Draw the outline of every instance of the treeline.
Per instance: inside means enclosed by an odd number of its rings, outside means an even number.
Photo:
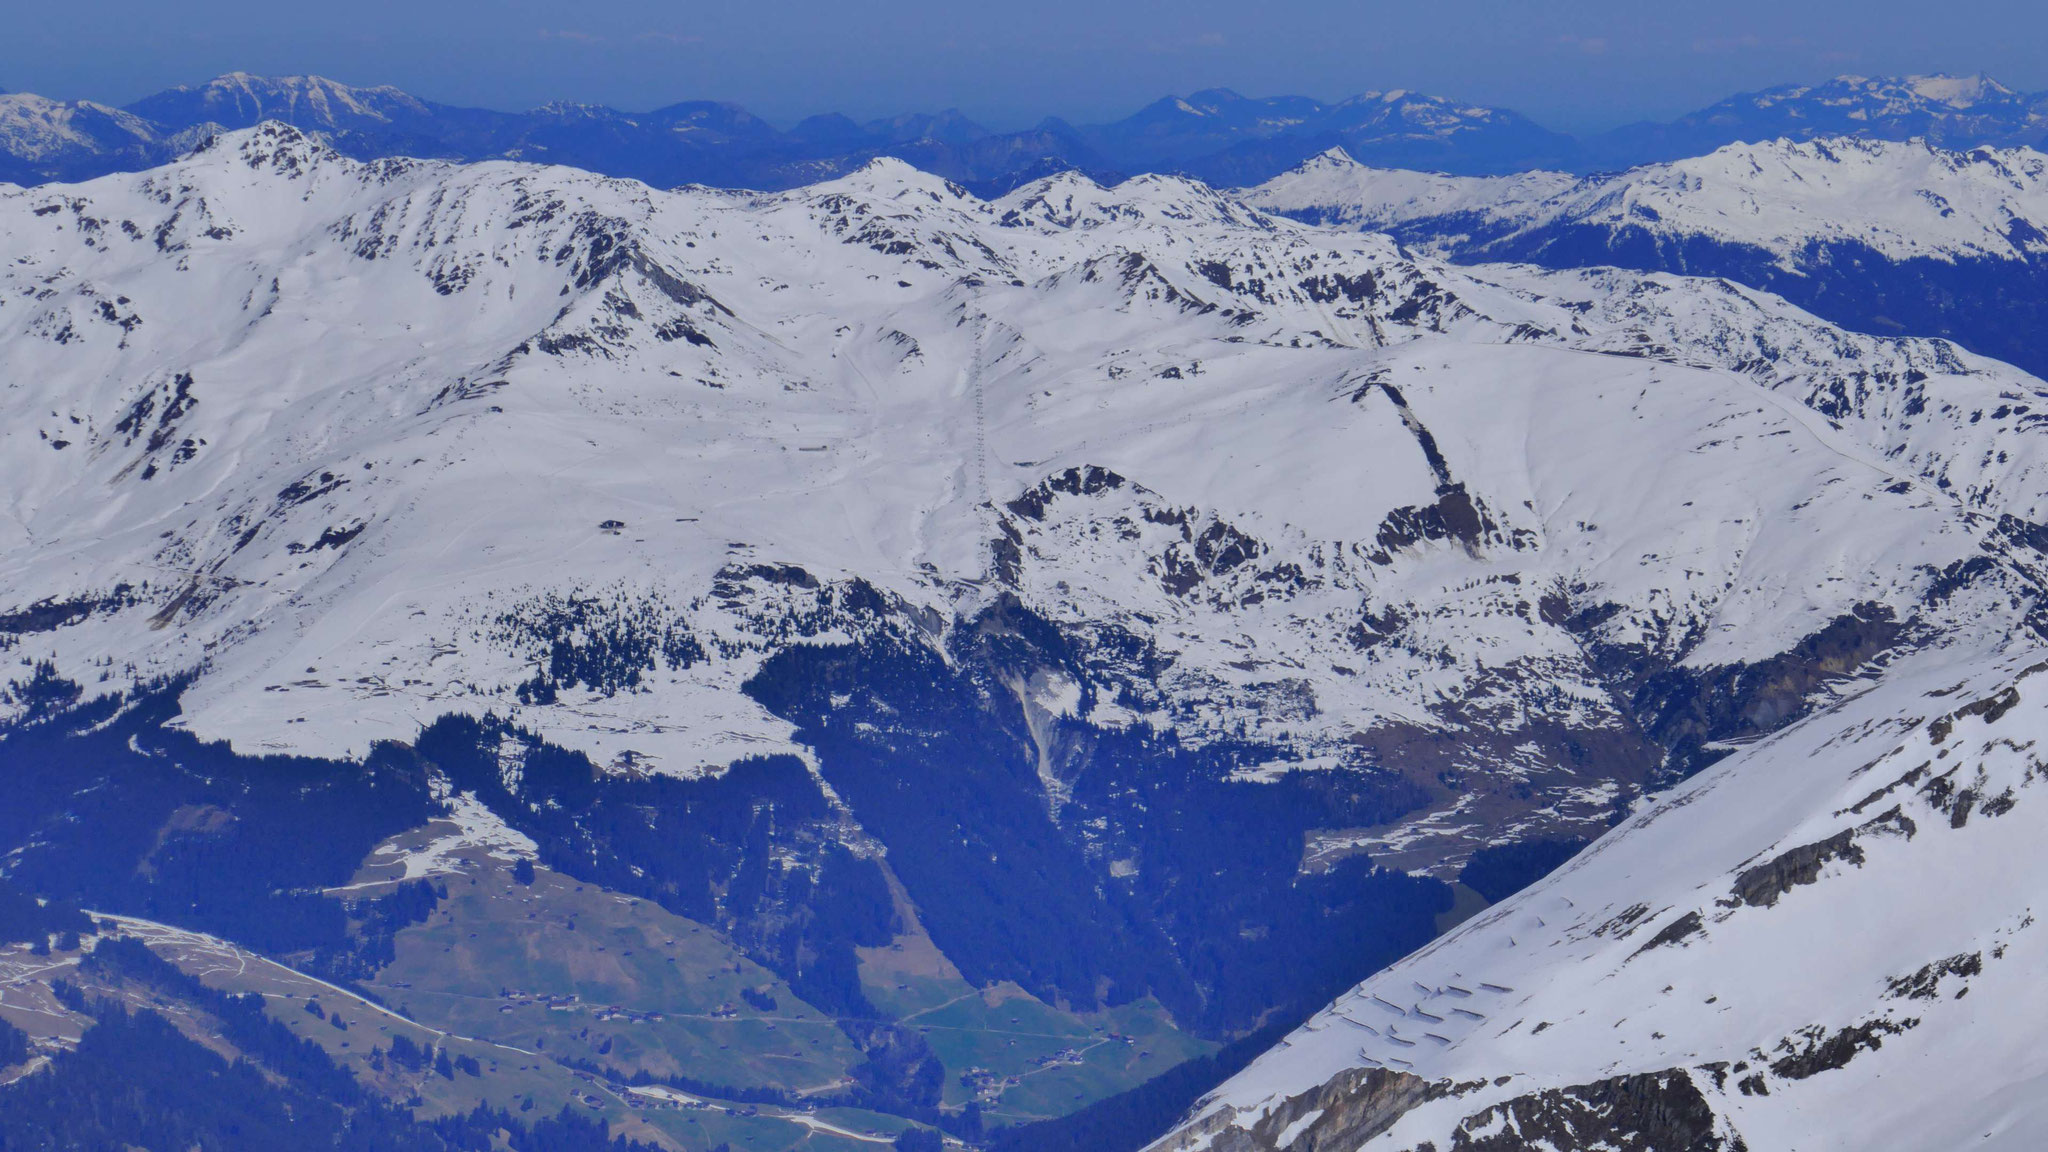
[[[51,937],[69,933],[75,935],[91,931],[91,920],[74,906],[61,900],[46,902],[0,875],[0,944],[46,942]]]
[[[1474,890],[1490,903],[1498,903],[1552,872],[1585,848],[1590,841],[1583,838],[1534,840],[1487,846],[1476,850],[1459,874],[1459,880]]]
[[[1241,741],[1184,747],[1171,732],[1098,730],[1072,721],[1050,741],[1074,756],[1058,769],[1071,788],[1057,821],[1052,818],[1034,741],[1011,684],[1048,667],[1086,676],[1072,639],[1015,602],[1000,602],[974,627],[955,629],[954,649],[943,655],[916,638],[881,635],[858,644],[795,646],[770,656],[744,688],[759,704],[792,723],[860,824],[887,845],[889,861],[939,948],[973,985],[1013,980],[1041,999],[1086,1009],[1155,995],[1185,1027],[1220,1039],[1278,1013],[1323,1000],[1432,938],[1435,915],[1451,907],[1450,887],[1436,880],[1380,870],[1362,855],[1321,873],[1301,873],[1303,837],[1314,828],[1371,826],[1396,818],[1425,800],[1422,791],[1393,771],[1299,772],[1258,784],[1231,779],[1236,770],[1284,758],[1285,750]],[[1133,864],[1127,876],[1109,876],[1109,859]]]
[[[0,732],[0,785],[9,799],[0,809],[0,855],[11,854],[9,876],[20,889],[59,901],[144,917],[213,933],[274,955],[346,952],[353,946],[349,910],[320,890],[345,884],[378,841],[430,819],[438,810],[426,789],[426,774],[408,747],[380,744],[363,763],[274,756],[247,757],[166,726],[177,714],[181,680],[81,703],[75,685],[41,683],[35,690],[39,704],[26,719]]]
[[[0,1070],[23,1063],[30,1057],[30,1038],[21,1030],[0,1017]]]
[[[395,959],[395,936],[402,928],[425,922],[447,893],[446,885],[421,878],[401,883],[387,895],[341,903],[349,925],[343,939],[319,945],[302,963],[303,968],[332,981],[345,983],[359,991],[356,981],[367,979]]]
[[[793,756],[741,760],[715,778],[625,777],[602,773],[586,756],[547,743],[496,718],[450,715],[425,728],[415,746],[419,755],[536,842],[542,863],[586,882],[655,901],[670,912],[721,928],[748,956],[780,975],[806,1001],[835,1016],[876,1016],[860,986],[855,948],[887,945],[897,928],[893,902],[881,869],[836,842],[837,819],[809,771]],[[517,792],[507,788],[500,767],[501,749],[509,742],[520,750]]]
[[[1080,849],[1051,818],[1021,718],[990,713],[991,701],[964,672],[921,643],[886,636],[861,645],[799,645],[770,656],[744,690],[764,707],[798,726],[797,739],[815,750],[834,789],[851,805],[862,826],[888,845],[890,865],[908,889],[926,929],[972,985],[1012,979],[1044,1001],[1098,1007],[1106,983],[1111,1004],[1135,999],[1161,983],[1171,983],[1171,942],[1097,875]]]

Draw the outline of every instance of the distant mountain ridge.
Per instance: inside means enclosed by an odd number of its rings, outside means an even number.
[[[437,104],[389,86],[356,87],[315,76],[265,77],[239,72],[153,94],[124,108],[0,91],[0,181],[32,185],[134,170],[175,159],[210,134],[276,120],[326,134],[339,151],[360,159],[406,156],[457,160],[508,159],[558,163],[668,187],[688,183],[777,191],[844,175],[881,156],[898,158],[985,195],[996,195],[1058,170],[1075,169],[1105,181],[1144,171],[1188,175],[1218,186],[1259,184],[1335,146],[1373,166],[1487,176],[1542,169],[1585,173],[1704,154],[1729,143],[1845,136],[1892,140],[1922,137],[1947,147],[2040,145],[2048,139],[2048,92],[2021,93],[1985,76],[1839,77],[1818,85],[1793,84],[1740,94],[1668,123],[1643,122],[1582,139],[1551,130],[1516,112],[1404,90],[1369,91],[1331,103],[1304,96],[1247,97],[1223,88],[1165,97],[1118,121],[1078,126],[1052,116],[1023,131],[993,132],[954,109],[857,122],[838,113],[812,116],[785,132],[734,104],[691,100],[640,113],[560,101],[519,113]]]
[[[2036,372],[2048,371],[2038,335],[2048,323],[2048,155],[2030,148],[1947,149],[1922,140],[1903,142],[1838,138],[1728,145],[1706,155],[1589,177],[1542,171],[1507,177],[1457,177],[1365,167],[1335,149],[1243,194],[1248,204],[1302,221],[1389,233],[1408,246],[1462,262],[1518,261],[1556,268],[1604,266],[1725,278],[1775,293],[1839,324],[1880,335],[1912,334],[1944,337]]]
[[[1783,85],[1733,97],[1665,124],[1645,122],[1620,128],[1588,141],[1588,160],[1596,167],[1625,167],[1704,154],[1731,143],[1783,138],[1802,141],[1835,136],[1891,140],[1922,138],[1947,148],[2039,146],[2048,136],[2048,92],[2019,93],[1982,74],[1962,77],[1937,75],[1886,78],[1840,76],[1819,85]]]

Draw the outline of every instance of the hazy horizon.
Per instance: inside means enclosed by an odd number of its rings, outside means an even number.
[[[1408,89],[1515,110],[1559,131],[1585,132],[1686,113],[1736,92],[1845,74],[1984,73],[2018,89],[2048,88],[2048,61],[2026,45],[2048,41],[2048,10],[2007,0],[1966,3],[1976,16],[1927,25],[1925,7],[1823,0],[1797,8],[1748,0],[1653,12],[1616,0],[1564,4],[1463,0],[1427,8],[1314,0],[1258,12],[1212,0],[1099,3],[1053,0],[1030,12],[978,11],[922,0],[864,13],[818,0],[780,0],[737,10],[694,10],[655,0],[616,0],[568,14],[551,4],[454,0],[432,6],[370,0],[342,9],[289,11],[247,0],[202,0],[174,13],[138,0],[113,0],[95,9],[53,6],[22,12],[0,54],[0,88],[120,105],[164,89],[239,70],[267,75],[316,74],[356,86],[390,84],[439,103],[521,110],[561,98],[638,111],[698,98],[734,102],[784,127],[814,113],[839,112],[861,118],[954,108],[995,130],[1019,128],[1051,115],[1078,122],[1118,119],[1163,96],[1226,87],[1250,96],[1305,95],[1333,101],[1368,90]]]

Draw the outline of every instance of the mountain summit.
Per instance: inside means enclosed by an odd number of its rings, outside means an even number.
[[[2048,135],[2048,95],[2017,93],[1983,77],[1840,78],[1822,85],[1792,85],[1738,96],[1668,124],[1641,124],[1583,140],[1550,131],[1511,111],[1406,90],[1368,91],[1334,103],[1301,96],[1253,98],[1222,88],[1164,98],[1121,120],[1076,126],[1052,117],[1024,131],[992,132],[955,111],[903,115],[859,123],[833,114],[813,117],[785,132],[730,104],[691,100],[642,113],[558,103],[518,114],[437,104],[386,86],[354,87],[318,77],[267,77],[232,72],[201,85],[169,89],[120,110],[11,97],[0,108],[0,178],[28,184],[131,170],[173,158],[207,133],[273,119],[329,134],[339,149],[362,160],[400,156],[471,160],[506,158],[561,163],[665,186],[686,183],[765,189],[794,187],[850,171],[877,155],[894,155],[990,196],[1071,167],[1112,182],[1124,173],[1154,172],[1190,175],[1220,186],[1257,184],[1335,146],[1370,165],[1481,176],[1545,169],[1582,172],[1701,154],[1730,143],[1832,136],[1901,140],[1919,136],[1953,147],[2035,145]]]

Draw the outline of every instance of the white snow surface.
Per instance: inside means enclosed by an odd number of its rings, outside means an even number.
[[[444,875],[463,874],[472,870],[462,854],[481,854],[502,862],[537,859],[537,845],[528,835],[510,827],[471,792],[449,792],[443,784],[435,790],[446,809],[444,815],[375,848],[363,864],[370,870],[401,868],[400,874],[377,871],[374,878],[327,890],[330,894],[382,887],[396,883]]]
[[[210,110],[233,111],[235,119],[246,123],[255,118],[276,118],[304,128],[337,129],[367,122],[388,122],[394,109],[423,114],[429,110],[423,102],[393,86],[356,87],[312,75],[260,76],[236,70],[197,86],[179,86],[158,95],[159,100],[174,94],[191,99]]]
[[[1356,763],[1357,737],[1390,725],[1482,730],[1510,747],[1535,725],[1599,728],[1619,721],[1579,637],[1542,618],[1540,598],[1619,606],[1596,634],[1700,666],[1772,657],[1859,605],[1880,605],[1944,638],[2005,635],[2014,589],[1974,585],[1923,608],[1937,575],[2000,545],[1995,512],[2048,520],[2048,476],[2032,425],[2042,382],[1940,343],[1847,335],[1768,296],[1674,277],[1453,267],[1406,255],[1383,237],[1298,226],[1189,181],[1148,176],[1111,189],[1061,175],[987,204],[894,160],[794,193],[663,190],[568,169],[511,163],[351,162],[291,128],[269,123],[150,172],[0,193],[0,602],[10,659],[45,660],[95,692],[191,672],[183,723],[245,749],[353,756],[448,712],[496,711],[617,768],[694,774],[791,745],[789,728],[738,690],[767,655],[790,643],[851,638],[823,605],[857,579],[940,632],[1009,587],[1032,610],[1077,629],[1116,622],[1173,657],[1148,695],[1095,694],[1091,723],[1173,726],[1192,742],[1235,733],[1291,750],[1272,770]],[[706,659],[649,663],[637,687],[524,704],[516,691],[548,657],[542,620],[582,611],[579,636],[614,627],[698,641]],[[1480,537],[1380,542],[1390,512],[1431,505],[1448,478],[1488,521]],[[1050,494],[1047,479],[1093,467],[1122,484]],[[1203,550],[1233,532],[1246,539],[1242,563]],[[798,565],[823,587],[761,575]],[[1013,502],[1047,491],[1036,518]],[[1368,617],[1390,640],[1359,641]],[[1014,537],[1013,571],[992,558]]]
[[[37,161],[75,151],[98,151],[112,144],[141,147],[155,143],[156,132],[147,122],[125,111],[88,101],[65,102],[27,93],[0,92],[0,152],[28,161]]]
[[[1312,213],[1322,222],[1376,230],[1421,219],[1445,221],[1449,238],[1477,236],[1490,241],[1565,224],[1630,227],[1658,237],[1697,237],[1767,249],[1791,267],[1807,243],[1854,241],[1893,259],[2041,259],[2048,251],[2048,156],[2029,148],[1944,149],[1920,140],[1898,142],[1844,138],[1730,144],[1707,155],[1581,178],[1546,171],[1499,177],[1461,177],[1369,168],[1334,149],[1241,195],[1252,206],[1289,215]]]
[[[1488,1108],[1517,1096],[1635,1073],[1682,1069],[1727,1127],[1753,1149],[2032,1149],[2048,1141],[2048,1059],[2032,1028],[2048,1004],[2039,973],[2048,959],[2048,929],[2037,923],[2048,864],[2037,847],[2048,832],[2040,743],[2048,734],[2048,670],[2039,650],[2014,649],[1967,656],[1924,653],[1846,691],[1839,705],[1749,747],[1662,797],[1555,874],[1355,988],[1213,1094],[1197,1114],[1248,1125],[1284,1098],[1322,1084],[1344,1068],[1385,1067],[1469,1088],[1416,1107],[1363,1149],[1444,1148],[1506,1121]],[[1771,901],[1743,899],[1735,878],[1792,850],[1847,834],[1861,859],[1835,856]],[[1899,1028],[1839,1066],[1807,1074],[1776,1064],[1847,1028],[1881,1021]],[[1160,1148],[1208,1144],[1214,1135],[1163,1141]]]

